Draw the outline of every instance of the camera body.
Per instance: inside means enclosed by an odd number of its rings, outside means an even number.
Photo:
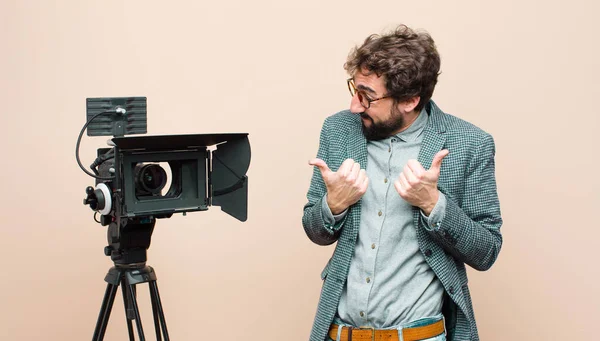
[[[247,171],[250,159],[250,148],[247,134],[213,134],[119,137],[113,138],[114,148],[98,148],[98,157],[114,152],[114,157],[108,159],[99,165],[99,175],[103,178],[112,177],[112,180],[97,179],[96,186],[103,184],[110,189],[110,201],[112,216],[126,218],[150,216],[163,217],[178,213],[207,210],[209,206],[218,205],[226,212],[244,222],[247,218]],[[106,199],[104,203],[98,202],[99,211],[108,212]],[[168,165],[168,170],[163,169],[162,164]],[[213,151],[207,147],[217,145]],[[171,185],[165,190],[168,179]]]
[[[97,158],[91,167],[96,173],[96,188],[88,187],[84,202],[100,215],[99,223],[108,227],[108,244],[104,252],[117,264],[145,263],[146,255],[156,218],[169,218],[174,214],[208,210],[210,206],[220,206],[222,210],[240,221],[247,220],[247,207],[248,179],[246,175],[250,162],[250,147],[247,133],[145,136],[125,137],[124,133],[145,133],[146,98],[142,97],[110,98],[88,99],[88,135],[115,135],[109,142],[112,148],[98,148]]]

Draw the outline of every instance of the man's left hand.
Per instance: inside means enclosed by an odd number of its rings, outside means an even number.
[[[439,196],[437,185],[440,174],[440,170],[443,159],[449,154],[449,150],[445,149],[437,153],[433,158],[431,166],[429,170],[425,170],[421,164],[416,160],[412,159],[408,161],[402,172],[394,183],[395,188],[402,198],[412,205],[420,208],[427,217],[429,215],[437,203]]]

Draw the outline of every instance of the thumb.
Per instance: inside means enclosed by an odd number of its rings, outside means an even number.
[[[318,167],[322,175],[324,176],[331,172],[331,171],[327,164],[322,159],[316,158],[315,159],[309,160],[309,165],[315,166]]]
[[[449,154],[449,150],[445,149],[439,151],[433,158],[431,166],[429,170],[434,172],[437,174],[439,174],[442,162],[445,157]]]

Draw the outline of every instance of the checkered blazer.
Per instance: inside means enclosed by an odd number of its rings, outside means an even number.
[[[434,155],[444,148],[449,150],[449,155],[444,158],[437,188],[448,197],[445,217],[440,225],[432,228],[423,219],[418,208],[413,207],[413,220],[417,235],[420,251],[443,285],[445,292],[443,311],[449,340],[479,340],[469,289],[465,263],[480,271],[488,270],[496,260],[502,245],[500,229],[502,223],[495,179],[495,146],[492,136],[473,125],[456,117],[444,113],[430,100],[426,109],[430,116],[424,134],[418,160],[427,170],[430,166]],[[315,167],[308,193],[302,221],[304,229],[310,240],[320,245],[328,245],[337,241],[334,253],[320,276],[324,280],[310,341],[323,341],[333,320],[348,273],[357,238],[360,222],[360,201],[350,207],[345,219],[333,226],[325,226],[322,214],[322,202],[326,189],[319,170]],[[362,132],[360,117],[345,110],[327,118],[322,128],[317,157],[323,159],[332,170],[336,171],[345,159],[351,158],[366,168],[367,160],[367,144]]]

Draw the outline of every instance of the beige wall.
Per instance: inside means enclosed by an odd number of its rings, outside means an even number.
[[[595,101],[599,95],[598,3],[591,1],[412,1],[170,1],[31,1],[3,0],[0,4],[0,104],[3,152],[1,214],[0,340],[83,340],[91,338],[105,287],[104,275],[112,264],[103,254],[106,230],[92,221],[92,212],[81,204],[85,188],[94,182],[79,170],[73,157],[76,138],[85,120],[85,97],[147,95],[150,134],[249,132],[252,149],[248,221],[242,224],[216,209],[158,222],[147,262],[156,269],[172,340],[307,340],[321,285],[319,273],[334,248],[315,246],[305,236],[300,222],[312,168],[306,162],[316,154],[320,126],[325,117],[350,105],[342,65],[350,48],[368,35],[403,23],[430,31],[442,56],[442,73],[434,97],[442,109],[476,124],[494,135],[497,145],[497,176],[504,220],[504,247],[495,266],[485,274],[470,270],[470,282],[482,340],[582,340],[595,333],[600,313],[597,255],[599,191],[597,135],[599,120]],[[117,297],[106,340],[126,340],[121,296]],[[96,148],[104,146],[105,138],[85,138],[80,151],[85,164],[91,163]],[[140,291],[146,333],[152,334],[151,313],[145,288]]]

